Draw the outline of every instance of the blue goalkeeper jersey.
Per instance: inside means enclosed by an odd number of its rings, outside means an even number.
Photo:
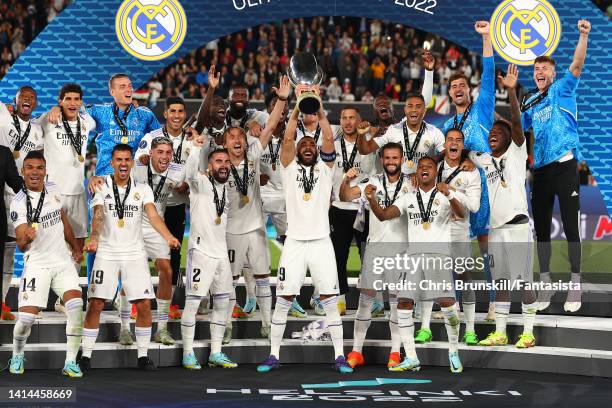
[[[114,173],[110,163],[113,147],[122,142],[123,132],[120,125],[116,122],[114,112],[113,114],[114,103],[106,103],[92,106],[86,110],[96,122],[96,131],[92,132],[95,137],[97,152],[96,176],[104,176]],[[124,119],[124,111],[118,110],[118,117],[126,124],[127,130],[127,144],[131,146],[134,152],[135,152],[141,139],[146,134],[161,127],[157,119],[152,111],[145,107],[131,107],[126,119]]]
[[[482,61],[483,67],[480,90],[478,98],[473,103],[468,116],[465,121],[462,129],[465,137],[464,145],[466,150],[485,152],[490,152],[490,148],[488,144],[488,135],[494,121],[495,97],[495,69],[494,56],[489,57],[483,57]],[[447,131],[455,126],[455,117],[453,116],[444,123],[443,130],[445,136]],[[457,114],[457,123],[461,123],[464,113]]]
[[[579,84],[579,77],[577,78],[568,70],[561,79],[556,81],[549,87],[547,95],[538,103],[526,110],[522,115],[522,123],[524,131],[533,128],[535,140],[534,147],[534,168],[538,168],[556,161],[571,151],[576,159],[582,160],[578,132],[577,113],[576,90]],[[537,94],[524,101],[527,105],[541,94]]]

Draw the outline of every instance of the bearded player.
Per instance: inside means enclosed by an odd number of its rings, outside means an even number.
[[[298,295],[308,270],[309,270],[315,287],[320,294],[321,302],[326,314],[326,322],[333,342],[335,359],[335,369],[341,373],[349,373],[353,371],[344,358],[342,323],[337,305],[338,277],[334,270],[335,256],[331,239],[328,212],[333,183],[333,174],[336,158],[331,127],[321,107],[318,114],[322,130],[323,142],[319,152],[314,138],[306,136],[301,139],[296,148],[295,135],[297,124],[297,117],[292,115],[285,132],[281,155],[281,175],[286,202],[288,226],[287,235],[279,263],[277,291],[277,300],[272,321],[270,356],[257,367],[258,372],[268,372],[279,367],[280,348],[287,320],[287,314],[292,304],[293,298]],[[302,92],[299,86],[296,90],[297,97]]]
[[[91,356],[98,335],[100,315],[106,301],[114,298],[120,279],[128,300],[136,305],[137,315],[135,332],[138,352],[138,368],[147,371],[156,370],[154,363],[147,355],[150,342],[152,321],[150,300],[155,297],[149,269],[143,237],[143,217],[145,213],[153,229],[162,235],[168,246],[172,248],[180,245],[179,241],[170,233],[156,209],[152,190],[147,184],[137,183],[129,176],[133,165],[132,150],[130,146],[125,144],[118,144],[113,148],[111,165],[115,173],[105,177],[102,189],[96,192],[92,199],[93,215],[90,240],[85,247],[86,251],[97,252],[88,288],[88,306],[84,324],[80,365],[83,370],[91,368]]]
[[[396,243],[405,245],[408,241],[406,219],[402,217],[392,220],[382,222],[372,215],[369,219],[369,233],[358,286],[360,290],[359,303],[355,318],[353,348],[347,357],[348,364],[353,368],[364,365],[365,361],[362,350],[367,331],[370,325],[376,296],[379,291],[375,290],[371,272],[364,269],[379,252],[384,256],[386,251],[382,247],[387,243]],[[376,199],[383,208],[390,205],[413,189],[411,180],[401,171],[403,160],[403,150],[401,144],[395,143],[389,143],[380,149],[380,160],[385,173],[375,175],[365,179],[356,186],[351,187],[350,181],[358,176],[355,169],[350,169],[341,185],[340,198],[344,201],[350,201],[360,198],[365,198],[364,191],[368,184],[377,186]],[[401,342],[399,336],[397,322],[397,298],[396,293],[389,293],[390,312],[389,323],[392,344],[388,362],[388,368],[398,365],[401,361],[400,356]],[[398,248],[393,246],[392,251]]]
[[[10,212],[12,221],[15,227],[17,244],[24,255],[25,264],[19,287],[19,317],[13,329],[13,353],[9,366],[10,374],[24,374],[24,348],[37,314],[42,309],[46,307],[50,289],[63,298],[67,315],[66,330],[67,341],[66,348],[66,359],[62,374],[71,377],[82,377],[81,369],[75,361],[79,346],[83,327],[82,316],[83,301],[75,264],[80,264],[83,258],[82,247],[77,243],[62,205],[61,189],[52,182],[45,182],[46,164],[42,152],[32,151],[27,154],[23,162],[24,189],[16,195],[12,202]]]
[[[181,322],[181,330],[183,345],[183,354],[182,365],[186,368],[196,370],[202,369],[193,350],[193,342],[195,334],[196,314],[203,297],[211,293],[213,298],[213,310],[210,320],[211,347],[208,365],[214,367],[233,368],[237,366],[221,350],[228,312],[230,307],[230,293],[234,292],[232,281],[232,274],[226,241],[229,204],[230,199],[228,181],[230,170],[230,158],[227,150],[219,148],[208,153],[206,171],[199,171],[198,167],[203,139],[199,138],[194,141],[194,150],[187,163],[187,178],[190,188],[190,204],[192,214],[199,214],[191,220],[186,286],[186,300]]]
[[[266,232],[264,228],[260,187],[260,165],[261,157],[272,136],[272,134],[283,114],[288,97],[291,90],[288,79],[284,75],[278,89],[273,88],[279,98],[259,138],[248,146],[246,134],[243,128],[231,127],[224,134],[224,145],[230,155],[230,175],[228,183],[229,204],[227,234],[227,244],[234,282],[238,279],[247,259],[251,264],[256,283],[255,292],[262,316],[261,336],[265,338],[269,336],[272,298],[269,279],[269,258]],[[231,298],[223,342],[228,343],[232,335],[232,314],[236,295],[233,291]]]
[[[447,184],[436,184],[437,166],[434,159],[425,156],[419,160],[416,173],[418,187],[415,192],[404,195],[393,204],[383,209],[376,200],[376,186],[369,184],[364,192],[369,201],[372,213],[383,222],[406,214],[408,221],[408,234],[410,242],[407,253],[414,257],[423,257],[424,261],[416,270],[409,270],[399,275],[393,282],[410,282],[414,285],[398,292],[398,322],[399,334],[406,353],[405,359],[400,365],[390,368],[395,371],[419,371],[420,363],[416,354],[414,339],[414,325],[412,311],[415,300],[427,300],[434,299],[442,308],[449,344],[449,359],[451,373],[461,373],[463,369],[458,352],[459,321],[452,282],[452,271],[434,261],[432,267],[427,260],[444,259],[451,255],[451,223],[453,218],[464,218],[466,213],[462,204]],[[424,284],[433,286],[420,286]]]

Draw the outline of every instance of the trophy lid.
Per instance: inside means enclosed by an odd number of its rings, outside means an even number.
[[[323,75],[321,67],[319,66],[315,57],[311,52],[300,52],[292,56],[287,74],[290,81],[294,87],[300,84],[305,85],[319,85],[323,79]]]

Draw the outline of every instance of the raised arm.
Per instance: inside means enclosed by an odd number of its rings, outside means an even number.
[[[358,173],[357,168],[352,168],[347,171],[341,183],[340,187],[339,196],[340,200],[346,202],[350,202],[360,197],[362,192],[358,186],[351,187],[350,182],[357,177]]]
[[[180,248],[180,242],[172,234],[168,229],[163,219],[159,215],[156,208],[154,203],[150,202],[144,205],[144,209],[151,225],[166,241],[171,249],[176,249]]]
[[[439,192],[446,196],[450,203],[451,210],[456,218],[462,219],[466,216],[466,212],[464,207],[454,192],[450,190],[448,184],[440,183],[437,187]]]
[[[482,36],[483,42],[483,57],[489,57],[493,56],[493,48],[491,39],[490,34],[490,27],[489,22],[485,21],[477,21],[475,24],[475,30]]]
[[[291,87],[287,76],[285,75],[280,78],[280,84],[279,88],[273,87],[272,90],[278,97],[273,110],[267,120],[266,124],[259,137],[261,145],[265,148],[269,143],[272,137],[274,131],[283,114],[283,112],[287,103],[289,95],[291,91]]]
[[[514,65],[509,65],[508,67],[506,76],[502,78],[502,84],[508,91],[510,103],[511,125],[511,136],[514,143],[518,146],[522,146],[525,141],[525,138],[522,125],[520,108],[518,98],[516,92],[516,87],[518,80],[518,68]]]
[[[433,81],[434,73],[435,59],[427,49],[424,49],[423,56],[423,64],[425,68],[425,73],[424,80],[422,88],[422,95],[424,98],[424,103],[426,108],[431,103],[433,96]]]
[[[318,113],[319,123],[321,127],[322,131],[322,137],[321,154],[335,154],[335,149],[333,136],[333,132],[330,124],[324,111],[322,105]],[[326,165],[331,168],[333,168],[335,164],[335,161],[325,161]]]
[[[299,112],[297,105],[296,105],[288,122],[285,130],[282,148],[281,150],[280,159],[281,164],[284,168],[288,167],[295,158],[296,147],[295,136],[297,127],[297,123]]]
[[[202,133],[205,127],[211,125],[211,115],[212,101],[214,94],[219,82],[220,73],[215,73],[215,65],[211,65],[209,70],[208,81],[208,88],[204,99],[200,107],[198,112],[197,117],[195,128],[198,132],[198,133]]]
[[[358,136],[357,137],[357,148],[360,154],[365,155],[373,153],[377,151],[379,147],[374,138],[368,140],[366,136],[371,131],[371,126],[369,122],[365,121],[359,123],[357,127]]]
[[[378,203],[375,197],[376,186],[370,184],[365,188],[364,193],[370,204],[370,209],[374,214],[380,221],[384,221],[399,217],[401,215],[401,211],[399,209],[396,205],[392,205],[383,209]]]
[[[585,20],[579,20],[578,24],[578,28],[580,33],[579,39],[575,50],[574,55],[573,61],[569,69],[573,76],[577,78],[581,75],[582,68],[583,68],[585,63],[586,57],[588,38],[591,29],[591,25],[589,21]]]

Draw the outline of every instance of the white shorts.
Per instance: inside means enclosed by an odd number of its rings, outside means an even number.
[[[489,234],[489,245],[490,267],[493,280],[506,279],[514,281],[520,279],[530,283],[533,279],[533,238],[529,224],[507,224],[499,228],[491,228]]]
[[[79,284],[79,278],[75,266],[72,262],[68,261],[64,264],[48,267],[37,265],[30,266],[26,264],[24,268],[20,282],[18,303],[20,308],[26,306],[34,306],[42,309],[47,307],[48,298],[50,289],[54,291],[58,297],[62,297],[64,293],[70,290],[76,290],[81,291]]]
[[[6,214],[7,224],[7,236],[15,238],[15,230],[10,214],[10,207],[12,199],[15,195],[10,187],[6,184],[4,192],[4,198]]]
[[[283,196],[262,196],[262,209],[263,213],[270,214],[282,214],[286,213],[286,202]]]
[[[115,260],[101,259],[98,255],[94,262],[90,278],[88,292],[88,298],[98,298],[108,300],[114,299],[118,286],[119,280],[121,277],[122,287],[125,292],[127,297],[130,302],[141,299],[151,299],[155,298],[148,262],[146,257],[132,260]]]
[[[62,207],[74,232],[75,238],[88,238],[88,210],[86,193],[84,191],[82,194],[74,195],[62,195],[63,207]]]
[[[214,295],[229,293],[233,292],[233,282],[229,258],[213,258],[194,248],[188,250],[186,270],[186,295],[197,296],[202,297],[208,295],[209,292]]]
[[[143,225],[143,237],[145,248],[148,258],[152,260],[161,259],[165,259],[170,260],[170,248],[168,244],[164,238],[156,231],[152,227]]]
[[[255,276],[269,274],[269,259],[268,244],[265,229],[261,228],[245,234],[233,234],[227,233],[227,239],[228,255],[231,266],[232,274],[235,277],[240,276],[241,272],[247,261]]]
[[[307,241],[295,240],[287,237],[284,244],[279,263],[279,268],[277,276],[277,296],[294,296],[299,294],[307,272],[309,270],[314,285],[322,295],[331,295],[338,294],[338,279],[336,267],[335,255],[330,237]]]

